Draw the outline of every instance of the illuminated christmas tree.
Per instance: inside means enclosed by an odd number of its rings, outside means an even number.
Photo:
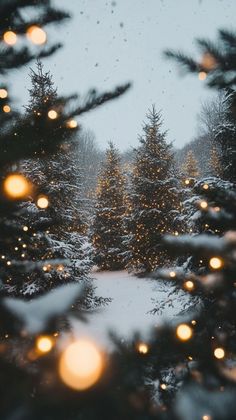
[[[188,150],[187,154],[184,159],[184,162],[181,167],[181,170],[185,178],[197,178],[199,175],[199,171],[197,161],[192,150]]]
[[[166,263],[166,255],[165,251],[161,245],[161,238],[166,232],[179,234],[176,229],[177,221],[177,217],[180,207],[177,191],[177,181],[173,176],[174,162],[171,146],[166,141],[166,136],[162,129],[162,120],[154,105],[147,115],[147,121],[143,128],[143,134],[140,138],[140,146],[136,151],[134,162],[134,167],[132,178],[130,198],[130,207],[127,214],[127,233],[125,243],[127,250],[125,254],[125,258],[128,268],[140,272],[152,271],[161,264]]]
[[[209,165],[209,174],[216,177],[221,177],[222,175],[222,167],[221,163],[220,154],[219,150],[214,146],[213,146],[210,152]]]
[[[122,240],[124,233],[123,221],[124,209],[124,178],[121,172],[121,164],[118,150],[114,147],[113,143],[109,143],[109,147],[106,151],[106,157],[101,170],[98,181],[96,212],[93,225],[93,241],[95,252],[94,260],[100,269],[111,270],[119,269],[123,267],[122,255],[121,254],[123,250]]]

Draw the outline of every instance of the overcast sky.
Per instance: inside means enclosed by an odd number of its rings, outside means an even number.
[[[201,102],[214,94],[194,75],[181,77],[175,64],[164,59],[162,53],[165,48],[176,48],[192,53],[196,52],[194,45],[194,37],[207,37],[215,39],[218,28],[235,28],[236,0],[66,0],[56,0],[56,4],[72,13],[73,18],[62,26],[48,30],[49,39],[61,40],[64,44],[63,48],[53,56],[45,60],[45,67],[53,73],[54,79],[60,93],[86,93],[88,88],[95,87],[101,91],[111,89],[116,85],[132,80],[133,87],[126,95],[82,117],[80,121],[84,126],[93,130],[100,146],[104,148],[109,140],[112,140],[123,150],[138,143],[137,137],[147,110],[153,102],[163,112],[164,128],[168,130],[168,138],[176,147],[180,147],[192,139],[196,133],[196,118]],[[27,90],[29,86],[28,69],[16,71],[12,81],[16,82],[14,91],[19,103],[27,100]]]

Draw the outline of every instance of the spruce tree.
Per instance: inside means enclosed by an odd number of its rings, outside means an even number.
[[[222,175],[222,167],[220,154],[219,147],[218,149],[214,144],[210,151],[209,166],[209,174],[212,176],[219,177],[219,179]]]
[[[152,271],[161,264],[166,263],[166,255],[165,251],[161,245],[161,239],[164,234],[169,232],[178,234],[176,225],[177,221],[176,217],[180,209],[180,205],[176,187],[177,180],[173,177],[174,161],[171,145],[166,142],[166,133],[162,131],[162,121],[160,112],[157,112],[154,105],[149,111],[147,115],[147,121],[143,128],[143,134],[140,138],[140,147],[136,150],[134,162],[134,167],[131,182],[131,194],[129,198],[130,206],[127,215],[127,233],[125,243],[127,250],[125,256],[128,268],[137,272],[148,272]]]
[[[123,221],[124,209],[124,177],[122,177],[120,156],[118,151],[115,147],[111,141],[106,151],[106,156],[99,175],[97,195],[96,212],[93,224],[92,234],[95,254],[94,261],[101,270],[115,270],[123,268],[122,253],[123,248],[122,241],[124,233]]]
[[[183,163],[181,169],[183,173],[186,178],[196,178],[199,176],[199,172],[198,165],[197,161],[192,150],[189,150],[186,155]]]

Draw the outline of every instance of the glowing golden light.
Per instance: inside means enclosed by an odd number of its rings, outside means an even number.
[[[37,338],[36,342],[36,346],[37,350],[41,353],[45,353],[50,352],[53,346],[53,340],[48,336],[41,336]]]
[[[209,415],[203,415],[202,418],[202,420],[211,420],[211,416]]]
[[[5,105],[3,106],[3,110],[5,113],[9,113],[11,110],[10,106],[9,105]]]
[[[78,125],[77,121],[73,119],[72,119],[68,121],[67,122],[66,124],[68,128],[76,128]]]
[[[212,257],[209,262],[210,267],[214,269],[219,269],[223,266],[223,262],[221,258],[217,257]]]
[[[167,385],[163,383],[163,384],[160,385],[160,388],[164,390],[166,390],[167,389]]]
[[[47,197],[43,195],[42,195],[37,198],[37,202],[36,202],[38,207],[41,209],[46,209],[48,207],[49,203],[49,201]]]
[[[189,185],[190,184],[190,180],[188,179],[186,179],[185,182],[186,185]]]
[[[192,330],[190,326],[186,324],[181,324],[177,327],[176,332],[176,334],[179,339],[183,341],[185,341],[189,340],[192,336]]]
[[[176,273],[174,271],[170,271],[169,276],[172,278],[176,277]]]
[[[206,209],[208,207],[208,203],[206,201],[202,201],[200,202],[200,206],[202,209]]]
[[[220,348],[216,348],[214,351],[214,356],[218,359],[223,359],[225,355],[225,353],[224,349],[219,347]]]
[[[53,120],[57,118],[58,116],[58,114],[55,110],[51,109],[53,110],[49,110],[48,115],[49,118]]]
[[[15,44],[17,41],[17,35],[12,31],[6,31],[3,35],[3,39],[5,43],[11,46],[15,45]]]
[[[184,283],[184,287],[188,290],[189,290],[189,291],[194,289],[194,283],[191,281],[189,280]]]
[[[24,198],[29,194],[31,190],[31,186],[29,182],[23,175],[19,174],[14,174],[7,176],[8,177],[4,180],[3,187],[5,193],[9,198],[16,199],[20,199]]]
[[[201,71],[198,73],[198,77],[200,81],[204,81],[206,79],[207,75],[207,73],[203,71]]]
[[[3,99],[7,97],[8,95],[8,93],[6,89],[2,88],[1,90],[0,88],[0,98]]]
[[[209,185],[205,183],[203,186],[203,189],[207,190],[208,188],[209,190]]]
[[[217,62],[214,56],[208,52],[205,52],[202,57],[201,64],[201,66],[207,70],[211,70],[215,68],[217,66]]]
[[[33,25],[27,29],[27,36],[30,40],[33,43],[37,45],[41,45],[45,43],[47,39],[47,37],[46,33],[43,29],[38,26],[34,25]]]
[[[24,232],[28,231],[29,228],[27,226],[23,226],[23,231],[26,231]]]
[[[65,384],[73,389],[78,390],[84,390],[94,385],[99,379],[102,373],[104,366],[103,359],[101,354],[95,345],[91,342],[85,339],[80,339],[67,347],[62,354],[59,363],[59,373],[62,380]]]
[[[147,354],[149,349],[147,344],[145,343],[139,343],[137,347],[138,352],[142,354]]]

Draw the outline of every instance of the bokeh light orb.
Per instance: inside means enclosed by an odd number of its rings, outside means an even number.
[[[93,386],[100,378],[104,368],[104,364],[102,355],[94,343],[86,339],[81,339],[69,345],[63,352],[60,359],[59,364],[59,374],[63,382],[69,387],[75,390],[83,391]]]

